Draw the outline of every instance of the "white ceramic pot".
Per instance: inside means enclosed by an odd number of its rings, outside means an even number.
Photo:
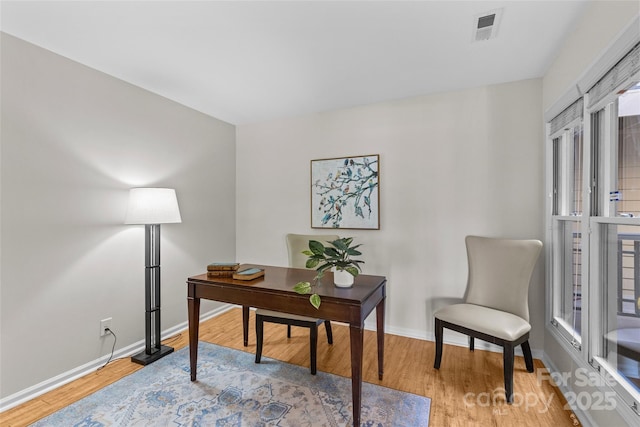
[[[336,287],[348,288],[353,286],[354,280],[354,276],[347,271],[343,270],[334,269],[334,283]]]

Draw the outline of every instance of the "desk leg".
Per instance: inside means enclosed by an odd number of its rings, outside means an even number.
[[[384,319],[385,303],[385,299],[382,300],[376,307],[377,331],[378,357],[378,368],[379,380],[383,379],[384,353]]]
[[[191,377],[191,381],[195,381],[197,372],[197,354],[198,348],[199,326],[200,298],[188,297],[188,313],[189,335],[190,368]]]
[[[242,308],[243,324],[243,341],[244,347],[248,347],[248,342],[249,314],[249,306],[244,306],[243,304]]]
[[[352,392],[353,414],[353,426],[360,426],[361,404],[362,378],[363,346],[363,332],[362,325],[352,325],[350,327],[351,360],[352,374]]]

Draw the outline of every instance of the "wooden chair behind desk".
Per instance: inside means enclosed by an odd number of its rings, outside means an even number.
[[[291,338],[291,326],[305,327],[310,329],[310,368],[312,375],[316,374],[316,364],[318,326],[324,322],[328,343],[332,345],[333,341],[330,321],[268,310],[256,309],[256,357],[255,362],[260,364],[263,344],[263,332],[264,322],[283,324],[287,324],[287,338]],[[309,240],[316,240],[324,243],[338,239],[338,235],[311,235],[287,234],[286,239],[288,251],[289,266],[295,268],[305,268],[307,257],[301,252],[308,249]]]

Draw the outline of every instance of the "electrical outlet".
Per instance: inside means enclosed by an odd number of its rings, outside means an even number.
[[[107,331],[106,330],[111,328],[111,324],[112,318],[110,317],[100,321],[100,335],[101,337],[106,335],[107,333]]]

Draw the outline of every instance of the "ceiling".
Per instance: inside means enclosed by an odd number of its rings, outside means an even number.
[[[87,1],[1,1],[0,6],[0,27],[2,31],[202,112],[233,124],[245,124],[439,92],[482,86],[543,76],[588,3],[584,0],[566,1],[230,1],[111,1],[107,2]],[[503,9],[497,37],[488,41],[474,42],[475,17],[496,9]]]

